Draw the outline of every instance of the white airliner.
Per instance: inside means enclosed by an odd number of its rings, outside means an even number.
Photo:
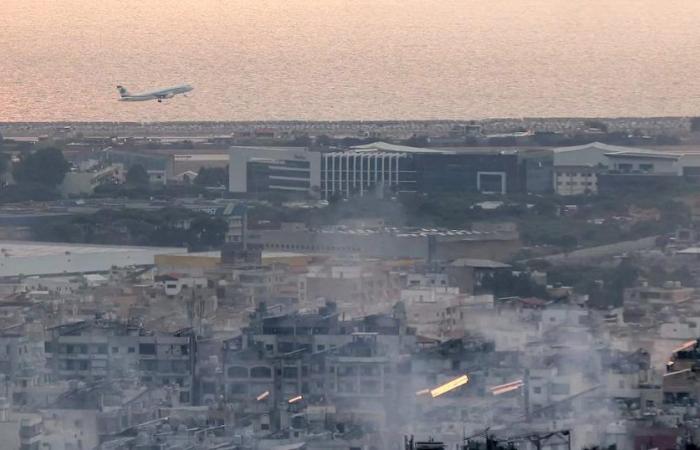
[[[192,86],[188,84],[185,84],[154,91],[135,94],[131,94],[126,88],[120,85],[117,88],[120,94],[120,101],[143,101],[156,100],[161,103],[165,99],[169,99],[179,94],[185,94],[193,90]]]

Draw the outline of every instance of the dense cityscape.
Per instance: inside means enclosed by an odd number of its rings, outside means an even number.
[[[700,438],[700,379],[700,258],[700,121],[692,118],[651,119],[536,119],[432,122],[0,123],[0,434],[3,448],[26,450],[269,450],[624,449],[637,450],[693,448]]]

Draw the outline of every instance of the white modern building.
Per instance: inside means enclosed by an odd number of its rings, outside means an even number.
[[[291,192],[313,192],[320,189],[320,168],[321,154],[317,152],[312,152],[305,148],[295,147],[232,147],[230,151],[229,172],[229,191],[237,193],[262,193],[274,191]]]
[[[324,198],[329,198],[337,194],[347,197],[355,193],[362,195],[374,188],[383,189],[389,187],[398,187],[400,183],[400,160],[407,157],[406,153],[345,151],[339,152],[324,153],[322,157],[322,193]]]
[[[577,195],[598,193],[598,176],[603,173],[612,174],[627,174],[665,176],[695,176],[700,174],[700,153],[687,151],[679,152],[662,151],[611,145],[597,142],[584,145],[558,148],[553,150],[553,175],[554,191],[560,195]]]
[[[356,194],[361,196],[373,190],[383,191],[389,189],[399,192],[413,192],[417,190],[416,169],[412,157],[416,155],[434,154],[439,155],[453,155],[454,151],[412,147],[379,142],[355,146],[346,151],[329,152],[322,155],[321,168],[321,191],[324,198],[329,198],[339,195],[343,197],[349,197]]]

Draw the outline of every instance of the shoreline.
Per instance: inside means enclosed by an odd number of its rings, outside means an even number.
[[[366,120],[329,121],[277,120],[242,121],[164,121],[146,122],[116,121],[0,122],[0,133],[6,137],[33,137],[55,133],[59,131],[79,133],[91,136],[120,135],[143,136],[153,135],[170,136],[225,136],[244,131],[267,130],[280,132],[317,135],[321,134],[371,137],[375,133],[387,136],[406,136],[412,133],[430,135],[434,133],[441,134],[460,126],[467,128],[472,127],[485,134],[510,133],[518,131],[562,133],[580,132],[588,129],[591,122],[603,122],[610,132],[627,132],[632,133],[686,135],[691,133],[691,126],[694,116],[661,116],[656,117],[616,117],[602,118],[584,117],[516,118],[420,120]],[[71,129],[59,130],[67,127]]]

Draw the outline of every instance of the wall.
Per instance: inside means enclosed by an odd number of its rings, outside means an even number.
[[[558,167],[554,172],[554,186],[555,192],[559,195],[580,195],[590,193],[597,193],[598,189],[597,170],[589,167]]]
[[[229,192],[245,193],[248,192],[248,177],[249,163],[254,160],[271,165],[275,165],[275,161],[279,161],[283,165],[284,161],[305,161],[309,163],[308,175],[310,183],[309,190],[315,187],[320,188],[320,153],[316,152],[310,152],[306,148],[294,147],[282,147],[278,148],[258,147],[233,147],[230,152],[229,175]],[[298,177],[300,171],[290,171],[290,173],[295,172],[295,177]]]
[[[505,189],[507,193],[522,192],[525,188],[525,183],[521,181],[518,166],[518,154],[468,154],[446,155],[415,155],[416,179],[416,191],[432,193],[447,192],[478,192],[478,172],[484,172],[504,173],[505,178]]]
[[[114,266],[120,267],[146,265],[152,265],[156,254],[177,253],[185,253],[186,249],[159,247],[114,247],[94,245],[75,245],[28,242],[24,243],[0,241],[0,248],[6,249],[8,253],[0,252],[0,277],[14,277],[20,275],[38,275],[72,273],[107,272]]]

